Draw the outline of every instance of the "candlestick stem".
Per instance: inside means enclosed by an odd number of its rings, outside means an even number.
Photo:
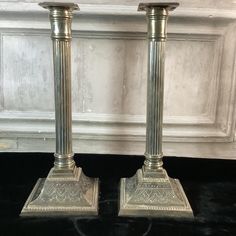
[[[143,168],[138,170],[136,174],[130,178],[124,178],[121,180],[120,199],[120,208],[119,215],[166,217],[193,217],[192,211],[181,185],[178,180],[172,179],[168,177],[167,173],[163,167],[162,138],[163,116],[164,82],[165,43],[167,36],[167,24],[168,14],[170,10],[174,10],[178,5],[178,3],[140,3],[138,10],[142,11],[146,11],[147,26],[148,56],[147,91],[146,133],[146,142],[145,159]]]
[[[77,168],[73,159],[72,142],[72,119],[71,96],[71,27],[73,11],[79,9],[77,4],[69,3],[64,3],[47,2],[38,4],[50,11],[51,32],[51,36],[53,44],[54,83],[55,111],[56,148],[54,166],[49,173],[46,179],[40,179],[33,190],[22,211],[21,215],[26,216],[65,215],[96,215],[98,212],[98,180],[90,178],[84,175],[81,168]]]

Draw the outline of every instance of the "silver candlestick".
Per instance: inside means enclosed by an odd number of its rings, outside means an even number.
[[[51,31],[51,36],[53,45],[54,79],[56,133],[56,149],[54,166],[49,173],[46,179],[39,179],[27,201],[21,213],[22,216],[69,215],[98,215],[98,179],[93,179],[84,175],[81,168],[77,168],[73,159],[72,142],[72,122],[71,99],[71,33],[72,11],[80,8],[76,4],[70,3],[64,3],[46,2],[38,4],[44,8],[49,9],[50,13]]]
[[[179,181],[175,179],[169,178],[167,173],[163,167],[162,138],[163,115],[164,71],[165,49],[165,42],[167,37],[166,28],[167,24],[168,12],[175,9],[180,4],[176,3],[140,3],[138,11],[146,11],[148,48],[148,67],[147,90],[146,144],[145,161],[143,166],[132,178],[124,178],[121,180],[120,199],[120,206],[119,215],[165,217],[193,217],[192,210]]]

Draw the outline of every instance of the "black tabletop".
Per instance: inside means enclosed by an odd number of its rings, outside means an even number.
[[[180,180],[194,212],[195,217],[193,221],[188,220],[174,219],[150,218],[118,217],[118,203],[119,181],[121,177],[131,177],[142,165],[144,158],[140,156],[96,155],[87,155],[83,154],[75,156],[76,163],[83,168],[84,172],[89,176],[94,177],[99,177],[100,181],[99,212],[99,216],[95,217],[40,218],[25,218],[19,217],[20,212],[34,185],[38,178],[46,177],[53,163],[53,154],[27,153],[0,153],[0,236],[11,235],[23,236],[52,235],[67,236],[71,235],[92,236],[108,235],[115,236],[126,236],[130,235],[141,236],[153,235],[157,236],[172,235],[179,236],[204,235],[221,236],[236,235],[236,161],[169,157],[164,157],[164,166],[170,176]]]

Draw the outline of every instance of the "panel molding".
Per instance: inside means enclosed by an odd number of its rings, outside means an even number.
[[[85,139],[119,140],[137,140],[145,141],[145,120],[144,116],[132,115],[99,114],[86,113],[73,114],[73,130],[74,138],[81,136]],[[46,112],[0,112],[0,127],[1,133],[0,137],[31,137],[31,135],[38,138],[54,136],[54,113]],[[172,142],[176,141],[181,142],[196,142],[197,140],[207,142],[212,142],[217,141],[221,142],[225,141],[226,135],[224,132],[213,127],[202,127],[202,125],[178,124],[173,125],[173,124],[164,124],[164,141]]]
[[[219,75],[221,55],[223,44],[222,35],[183,34],[175,34],[170,33],[169,41],[187,41],[185,40],[194,41],[213,42],[215,49],[214,65],[215,69],[211,80],[216,84],[215,89],[212,89],[209,97],[211,102],[208,105],[207,113],[200,116],[178,116],[164,117],[164,136],[169,142],[178,139],[182,139],[182,141],[188,140],[188,142],[194,142],[201,137],[201,141],[214,141],[217,139],[222,142],[233,138],[219,128],[216,124],[216,118],[219,88]],[[113,130],[115,126],[115,123],[118,123],[117,127],[119,127],[119,123],[126,123],[126,127],[130,130],[128,127],[132,121],[130,120],[135,120],[139,125],[141,124],[144,128],[145,122],[145,117],[133,115],[134,116],[125,115],[93,114],[87,113],[89,114],[83,114],[75,115],[75,117],[82,116],[89,120],[92,119],[95,125],[102,118],[104,123],[113,120]],[[145,33],[105,32],[74,31],[74,38],[81,38],[124,39],[136,40],[145,38]],[[40,36],[47,35],[48,31],[43,30],[29,31],[31,30],[14,30],[6,31],[2,30],[1,35],[1,42],[5,36]],[[24,112],[18,117],[19,113],[8,113],[3,111],[0,115],[1,122],[6,117],[10,119],[11,117],[15,120],[23,118]],[[35,113],[31,113],[29,122],[33,124],[35,119],[39,114]],[[144,130],[140,131],[139,132],[137,128],[131,132],[144,134]],[[50,113],[46,114],[41,112],[43,117],[51,117]],[[28,120],[28,114],[24,118]],[[116,137],[119,141],[122,138]],[[109,136],[109,131],[105,134]],[[124,118],[125,122],[121,122]],[[92,126],[96,128],[96,125]],[[79,118],[75,120],[79,120]],[[36,128],[35,132],[37,132]]]

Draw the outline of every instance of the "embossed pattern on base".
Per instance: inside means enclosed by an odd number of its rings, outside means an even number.
[[[75,168],[76,176],[67,178],[68,177],[51,177],[53,172],[52,170],[46,179],[39,179],[36,184],[33,190],[23,208],[20,216],[52,216],[75,215],[98,215],[98,179],[90,178],[84,175],[81,168]]]
[[[135,216],[140,217],[144,216],[159,217],[172,217],[193,218],[193,213],[190,205],[186,197],[181,185],[179,181],[175,179],[169,178],[165,170],[162,171],[165,175],[165,178],[147,178],[143,176],[142,169],[139,169],[133,177],[129,178],[125,178],[121,179],[120,196],[120,203],[119,216]]]

